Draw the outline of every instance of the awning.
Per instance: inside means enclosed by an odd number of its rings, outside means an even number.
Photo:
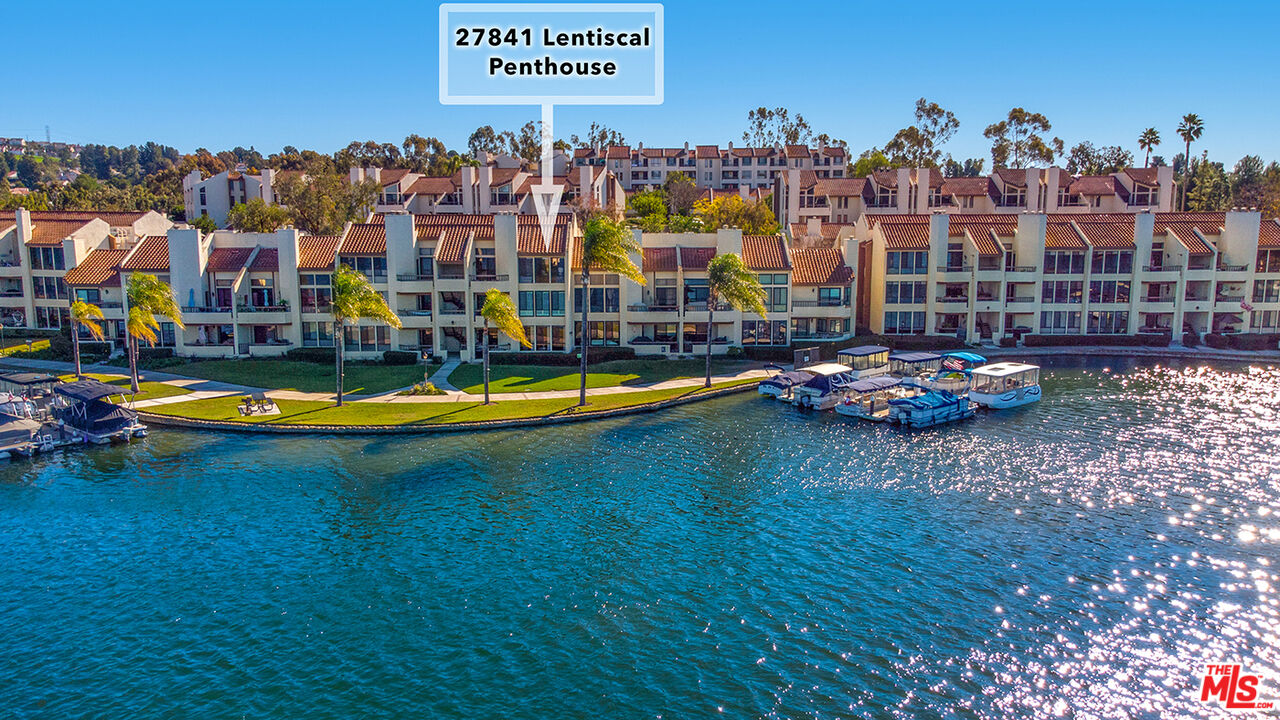
[[[873,345],[869,345],[845,349],[838,352],[838,355],[849,355],[855,357],[865,356],[880,353],[889,352],[890,349],[886,347]]]
[[[964,351],[952,351],[950,352],[943,353],[943,357],[953,357],[976,364],[981,363],[985,364],[987,360],[986,358],[975,353]]]
[[[941,359],[940,355],[928,352],[894,352],[889,355],[889,359],[892,361],[911,363],[926,362]]]
[[[0,374],[0,381],[7,382],[11,384],[27,386],[57,382],[57,378],[51,375],[43,373],[21,372],[14,372]]]
[[[127,390],[121,387],[111,385],[95,380],[88,379],[63,384],[55,387],[54,392],[59,395],[83,402],[88,402],[115,395],[128,394]]]
[[[872,392],[885,389],[896,386],[901,384],[901,380],[887,375],[884,375],[856,381],[846,386],[847,389],[853,392],[862,393]]]

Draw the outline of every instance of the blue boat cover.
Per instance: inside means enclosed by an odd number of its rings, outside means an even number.
[[[964,351],[951,351],[951,352],[942,353],[944,357],[954,357],[973,363],[986,363],[987,359],[984,357],[975,353]]]
[[[791,371],[778,374],[761,381],[760,385],[766,385],[785,389],[800,384],[805,383],[813,377],[811,373],[799,371]]]
[[[853,392],[862,393],[871,392],[896,386],[901,384],[901,380],[887,375],[882,375],[875,377],[856,381],[847,385],[847,389]]]
[[[889,348],[881,346],[871,345],[850,348],[838,351],[838,355],[848,355],[858,357],[880,353],[888,352]]]
[[[929,352],[894,352],[889,355],[889,359],[895,361],[912,363],[921,362],[925,362],[940,359],[942,356]]]
[[[913,398],[906,398],[890,400],[889,405],[907,406],[919,409],[937,408],[956,403],[960,399],[955,395],[950,393],[938,391],[932,391]]]

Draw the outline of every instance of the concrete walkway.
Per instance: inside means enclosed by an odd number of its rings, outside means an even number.
[[[140,381],[162,383],[190,390],[187,394],[137,401],[133,406],[139,409],[212,398],[244,395],[260,392],[276,400],[334,402],[334,393],[303,392],[292,390],[274,390],[188,377],[157,371],[140,371]],[[397,390],[370,396],[344,395],[344,401],[376,403],[425,403],[478,402],[484,397],[459,391],[447,382],[448,375],[461,364],[457,359],[447,362],[431,376],[431,381],[447,394],[436,396],[400,396]],[[686,378],[639,385],[587,388],[588,397],[647,391],[702,387],[704,378]],[[65,362],[15,358],[0,358],[0,364],[59,373],[73,372],[73,363]],[[577,398],[579,389],[515,393],[491,393],[492,400],[529,400]],[[769,371],[755,369],[729,375],[713,375],[712,384],[769,377]],[[81,370],[87,374],[127,375],[127,368],[105,365],[84,365]]]

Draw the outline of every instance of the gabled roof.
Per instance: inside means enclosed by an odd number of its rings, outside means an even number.
[[[898,188],[898,174],[896,170],[881,170],[872,172],[871,178],[877,186],[889,188]]]
[[[1070,183],[1069,193],[1087,196],[1097,196],[1118,195],[1124,198],[1129,197],[1129,192],[1119,180],[1111,175],[1086,176],[1078,177]]]
[[[249,267],[250,271],[267,272],[279,272],[279,256],[278,249],[274,248],[259,248],[257,253]]]
[[[787,258],[784,238],[779,235],[744,235],[742,239],[743,243],[743,259],[748,268],[758,271],[782,271],[789,270],[791,266]]]
[[[642,272],[673,272],[678,269],[676,247],[658,247],[654,248],[642,248]]]
[[[822,178],[816,180],[814,187],[814,195],[842,197],[849,196],[861,196],[868,182],[866,178]]]
[[[839,223],[831,223],[823,222],[820,228],[820,237],[827,240],[832,240],[837,239],[841,230],[846,227],[852,228],[851,225]],[[791,237],[796,238],[807,237],[807,223],[790,223]]]
[[[789,158],[806,158],[810,157],[810,153],[809,148],[805,145],[785,145],[785,155]]]
[[[1156,213],[1154,220],[1154,231],[1159,234],[1166,231],[1170,224],[1183,223],[1193,226],[1204,235],[1220,235],[1225,225],[1225,212],[1171,212],[1167,213]]]
[[[999,168],[995,170],[995,174],[1004,184],[1019,187],[1026,187],[1027,183],[1026,176],[1026,171],[1023,169],[1009,168]]]
[[[1167,223],[1166,232],[1180,242],[1190,255],[1211,255],[1214,251],[1204,240],[1191,223]]]
[[[880,228],[885,240],[886,248],[892,250],[928,250],[930,243],[930,227],[929,223],[909,222],[885,222],[880,224]]]
[[[695,157],[700,159],[707,158],[720,158],[720,153],[717,145],[700,145],[695,147]]]
[[[681,268],[685,271],[697,271],[706,270],[710,261],[716,254],[716,249],[713,247],[679,247]]]
[[[445,195],[453,192],[459,188],[453,177],[419,177],[405,189],[405,193],[410,194],[437,195]]]
[[[121,268],[126,271],[169,271],[169,245],[167,236],[149,236],[144,238]]]
[[[993,196],[996,188],[990,177],[963,177],[945,178],[942,187],[942,193],[959,197]]]
[[[120,280],[119,271],[121,263],[128,251],[124,250],[99,250],[92,251],[81,263],[67,271],[63,279],[68,286],[119,286]]]
[[[400,168],[394,168],[392,169],[385,169],[380,172],[380,177],[379,181],[384,187],[393,184],[397,184],[409,174],[411,170]]]
[[[1000,236],[1012,237],[1016,232],[1018,224],[1018,215],[1006,213],[976,213],[962,214],[958,213],[949,215],[949,237],[961,237],[967,230],[972,234],[994,232]]]
[[[491,175],[490,184],[491,188],[494,188],[511,183],[523,171],[518,168],[493,168]]]
[[[314,235],[299,238],[298,255],[298,264],[299,270],[332,270],[334,266],[336,250],[342,237],[335,235]]]
[[[568,233],[568,216],[560,215],[561,220],[554,225],[549,248],[544,239],[540,225],[536,221],[536,216],[521,216],[521,218],[528,217],[535,221],[531,223],[521,222],[517,228],[517,251],[518,255],[557,256],[561,257],[565,255]]]
[[[234,247],[232,248],[216,248],[210,253],[206,269],[212,272],[235,272],[243,268],[254,248],[242,247]]]
[[[853,270],[846,265],[843,254],[839,249],[829,248],[795,249],[792,254],[794,266],[792,278],[793,285],[844,285],[849,283],[853,276]]]
[[[630,146],[618,145],[608,147],[605,154],[607,159],[629,159],[631,155]]]

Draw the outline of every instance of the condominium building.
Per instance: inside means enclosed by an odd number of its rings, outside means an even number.
[[[809,220],[850,226],[865,214],[1000,213],[1081,213],[1169,212],[1173,210],[1174,186],[1172,167],[1130,168],[1110,174],[1073,176],[1061,167],[1017,169],[999,169],[986,177],[946,178],[936,169],[922,168],[879,171],[865,177],[825,177],[803,169],[790,169],[778,176],[774,191],[774,215],[791,230],[792,237],[800,237]]]
[[[735,147],[731,142],[723,149],[716,145],[700,145],[692,147],[686,142],[682,148],[646,148],[642,144],[633,149],[628,146],[610,146],[598,148],[579,148],[574,151],[573,164],[577,167],[597,167],[612,173],[627,191],[639,191],[662,186],[672,174],[682,174],[693,180],[698,187],[720,190],[771,188],[780,176],[790,171],[809,172],[820,178],[844,178],[848,161],[847,150],[838,146],[779,145],[759,148]]]
[[[864,278],[857,301],[858,324],[884,334],[958,335],[971,340],[996,339],[1017,333],[1090,335],[1168,333],[1179,343],[1183,333],[1275,333],[1280,319],[1280,224],[1253,211],[1206,213],[1006,213],[864,214],[856,224],[859,275]]]

